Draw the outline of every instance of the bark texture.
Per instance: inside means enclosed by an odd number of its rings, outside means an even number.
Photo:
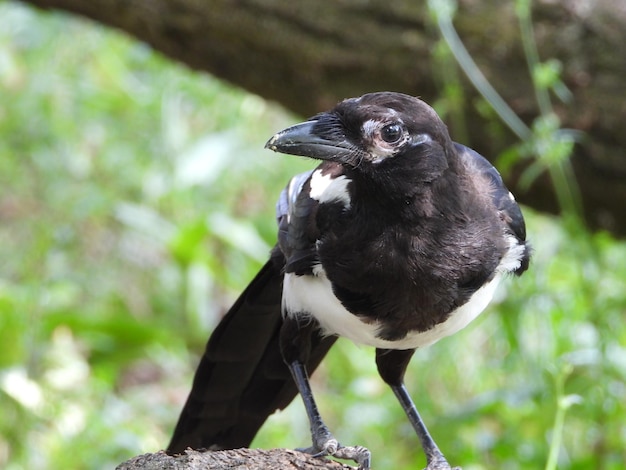
[[[390,90],[415,94],[434,104],[456,69],[436,58],[440,34],[428,17],[426,0],[345,0],[338,2],[309,0],[27,0],[33,5],[70,11],[123,30],[174,59],[210,73],[307,116],[334,105],[340,99],[371,91]],[[555,58],[563,65],[562,78],[573,94],[571,101],[555,106],[564,126],[582,131],[585,139],[576,147],[572,162],[582,197],[585,217],[591,227],[607,229],[618,235],[626,236],[626,79],[626,2],[622,0],[535,0],[533,19],[541,60]],[[460,0],[454,25],[485,75],[527,125],[539,114],[522,48],[514,3],[497,0]],[[461,77],[462,90],[456,108],[443,117],[448,122],[453,138],[491,158],[517,141],[515,136],[485,108],[472,86]],[[550,180],[545,174],[526,191],[516,188],[524,163],[504,177],[520,201],[536,208],[553,212],[558,210]]]
[[[315,458],[310,455],[295,451],[283,449],[264,450],[256,449],[233,449],[235,450],[201,452],[188,449],[184,454],[177,456],[170,456],[163,452],[141,455],[133,458],[117,466],[115,470],[355,470],[354,468],[325,458]]]

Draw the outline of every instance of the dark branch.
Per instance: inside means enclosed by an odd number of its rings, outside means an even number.
[[[340,99],[376,90],[401,91],[419,96],[434,104],[443,93],[444,81],[454,67],[445,68],[433,57],[439,34],[429,21],[425,2],[401,1],[294,2],[290,0],[260,1],[217,0],[209,3],[192,0],[148,0],[130,2],[117,0],[29,0],[33,5],[70,11],[123,30],[169,56],[199,70],[206,71],[307,116],[330,107]],[[596,0],[592,9],[575,0],[534,2],[533,20],[542,60],[553,58],[563,63],[562,79],[573,93],[572,101],[555,107],[564,127],[580,130],[586,138],[576,147],[572,162],[583,198],[585,216],[590,227],[608,229],[621,236],[626,235],[626,156],[626,134],[623,130],[626,114],[623,98],[626,94],[626,64],[620,52],[626,42],[626,11],[621,0]],[[538,111],[513,9],[514,2],[460,0],[455,25],[481,69],[514,110],[528,125],[537,117]],[[488,112],[473,88],[462,78],[462,95],[453,114],[443,115],[450,124],[452,135],[492,159],[516,141],[516,137]],[[541,210],[558,211],[551,182],[544,174],[527,192],[515,187],[524,167],[522,163],[506,179],[520,201]]]

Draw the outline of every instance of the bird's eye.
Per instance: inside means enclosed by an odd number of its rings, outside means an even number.
[[[403,130],[401,124],[390,124],[385,126],[381,129],[381,133],[380,133],[382,140],[388,143],[395,143],[399,141],[403,134]]]

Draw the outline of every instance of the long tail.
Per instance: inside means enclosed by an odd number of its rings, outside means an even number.
[[[248,446],[266,419],[278,409],[284,409],[296,396],[297,390],[287,367],[282,360],[279,343],[279,333],[282,322],[281,311],[282,281],[283,277],[278,263],[270,260],[258,273],[220,323],[211,336],[194,378],[192,389],[180,416],[167,452],[172,454],[182,452],[187,448],[228,449]],[[312,339],[312,351],[307,366],[309,373],[313,372],[334,342],[335,338],[315,335]]]

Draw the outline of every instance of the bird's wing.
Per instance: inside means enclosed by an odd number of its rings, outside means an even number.
[[[525,222],[520,208],[513,195],[505,185],[499,172],[487,159],[472,149],[461,144],[454,143],[460,158],[466,161],[468,166],[480,173],[490,181],[490,194],[495,207],[499,210],[501,218],[506,225],[508,232],[516,238],[520,246],[523,246],[522,258],[519,266],[514,272],[519,275],[527,269],[530,255],[530,249],[526,242],[526,231]]]
[[[181,414],[168,449],[168,453],[181,453],[188,447],[223,449],[249,446],[256,433],[269,416],[279,409],[283,409],[297,396],[297,390],[289,371],[282,359],[279,340],[279,332],[282,324],[281,305],[285,257],[276,247],[271,258],[251,282],[219,324],[211,336],[196,372],[191,392]],[[295,202],[310,174],[296,175],[280,196],[277,206],[277,213],[279,224],[279,237],[286,236],[286,227],[289,211],[295,210]],[[311,340],[311,352],[306,367],[312,374],[337,338],[323,336],[315,332]]]
[[[294,176],[282,192],[277,205],[277,219],[279,227],[278,236],[278,246],[281,253],[286,259],[284,271],[299,274],[310,274],[311,266],[315,263],[317,256],[315,244],[318,236],[316,219],[319,203],[310,197],[310,187],[313,170]]]
[[[522,242],[526,240],[526,231],[524,219],[521,210],[514,197],[505,185],[499,172],[487,159],[472,149],[460,144],[454,143],[461,158],[471,161],[472,165],[476,169],[490,180],[492,189],[491,196],[494,204],[503,216],[511,232]]]

